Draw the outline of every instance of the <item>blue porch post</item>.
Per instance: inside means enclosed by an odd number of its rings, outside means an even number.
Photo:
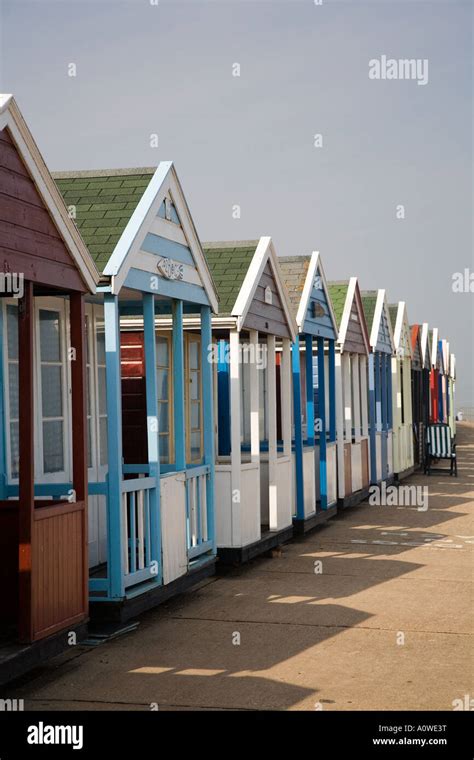
[[[148,446],[148,460],[150,472],[150,477],[156,478],[156,488],[149,490],[150,526],[150,561],[157,563],[157,579],[161,584],[163,575],[161,557],[161,525],[160,502],[160,468],[159,445],[158,410],[158,392],[156,364],[155,311],[155,300],[153,293],[143,293],[144,340],[146,385],[147,436]]]
[[[220,456],[229,456],[231,451],[230,428],[230,406],[229,361],[229,342],[224,340],[219,340],[218,345],[217,389],[218,401],[218,452]]]
[[[385,479],[388,475],[388,454],[387,450],[388,424],[387,403],[388,399],[387,378],[387,364],[388,358],[386,353],[382,353],[380,356],[381,362],[380,372],[381,378],[381,404],[382,426],[382,479]]]
[[[122,416],[121,391],[120,334],[118,296],[107,293],[104,297],[105,347],[106,358],[107,400],[108,481],[107,507],[108,576],[109,598],[122,598],[125,592],[123,559],[124,553],[122,527]]]
[[[329,433],[330,431],[329,439],[332,443],[336,441],[336,394],[335,371],[335,340],[328,340],[329,348],[329,354],[328,358],[329,366]]]
[[[370,436],[370,449],[371,471],[371,483],[376,485],[377,481],[376,450],[376,408],[375,385],[376,381],[375,366],[375,357],[373,351],[369,355],[369,370],[368,374],[369,392],[369,414]]]
[[[211,310],[209,306],[201,306],[201,357],[202,379],[203,415],[204,463],[209,466],[209,474],[206,491],[207,505],[207,522],[208,538],[212,543],[212,548],[214,553],[216,546],[214,498],[215,464],[214,435],[213,376]]]
[[[322,509],[327,509],[328,504],[327,489],[327,450],[326,427],[325,383],[325,373],[324,338],[318,336],[317,340],[318,360],[318,398],[319,416],[321,423],[321,430],[319,438],[320,452],[320,500]]]
[[[306,403],[307,435],[307,442],[308,446],[314,446],[315,440],[315,435],[314,430],[315,424],[314,398],[313,377],[313,358],[312,354],[313,346],[313,340],[312,336],[307,334],[305,337],[305,367],[306,389]]]
[[[186,469],[185,413],[184,398],[184,354],[183,331],[183,302],[178,300],[173,300],[172,309],[173,351],[173,379],[174,401],[174,423],[175,445],[175,467],[177,471],[182,471]]]
[[[393,400],[392,396],[393,392],[391,364],[392,356],[387,354],[386,370],[387,386],[387,427],[388,431],[393,430],[393,405],[392,407]]]
[[[301,387],[300,364],[299,337],[297,334],[295,341],[292,345],[292,363],[294,424],[295,442],[296,509],[296,518],[299,520],[304,520],[304,503],[303,480],[303,437],[301,407]]]

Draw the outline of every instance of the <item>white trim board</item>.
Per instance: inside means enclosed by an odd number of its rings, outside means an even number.
[[[0,130],[7,128],[29,172],[31,177],[61,236],[89,292],[95,293],[100,275],[90,254],[75,224],[68,214],[65,202],[43,159],[31,133],[12,95],[1,94],[0,99]]]

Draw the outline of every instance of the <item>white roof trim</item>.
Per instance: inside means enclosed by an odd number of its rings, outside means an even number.
[[[431,353],[431,363],[434,368],[437,364],[438,342],[438,328],[433,328],[432,340]]]
[[[7,127],[37,189],[45,204],[69,252],[75,263],[86,286],[91,293],[95,293],[100,275],[90,254],[73,220],[69,217],[65,202],[45,163],[30,131],[12,95],[0,94],[0,131]]]
[[[139,251],[144,240],[150,229],[165,196],[169,192],[178,213],[184,234],[194,259],[206,293],[214,313],[218,312],[218,300],[210,272],[180,183],[173,163],[162,161],[158,166],[119,240],[104,270],[104,274],[113,277],[113,292],[118,293],[124,283],[128,273],[133,264],[134,257]]]
[[[395,348],[394,343],[394,338],[389,311],[388,310],[388,303],[385,289],[378,289],[377,294],[377,299],[376,304],[370,337],[370,344],[373,350],[375,350],[378,342],[378,336],[380,329],[382,314],[385,313],[387,323],[393,352]]]
[[[428,338],[429,326],[427,322],[424,322],[421,327],[421,345],[422,357],[423,367],[426,368],[426,364],[425,359],[428,342]]]
[[[271,267],[292,339],[294,341],[298,331],[297,325],[292,313],[287,292],[282,280],[279,269],[278,261],[271,237],[267,236],[260,238],[232,311],[232,316],[237,317],[237,330],[241,331],[265,266],[269,262]]]
[[[309,301],[313,288],[314,280],[317,270],[319,269],[325,294],[329,309],[331,319],[336,336],[338,333],[337,323],[327,285],[327,281],[325,275],[321,257],[319,251],[313,251],[311,257],[296,317],[296,321],[299,331],[302,332],[306,316]]]
[[[397,354],[400,355],[402,332],[403,328],[405,328],[405,332],[409,337],[408,342],[408,353],[403,349],[403,356],[412,359],[411,332],[408,320],[406,305],[404,301],[398,301],[396,324],[394,332],[394,341]]]

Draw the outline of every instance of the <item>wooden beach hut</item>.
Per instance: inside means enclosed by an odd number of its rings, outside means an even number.
[[[411,381],[412,347],[410,330],[405,302],[401,301],[396,305],[389,306],[389,311],[391,318],[396,355],[392,359],[392,398],[393,420],[393,446],[394,472],[397,478],[401,479],[412,473],[414,468],[413,449],[413,427]]]
[[[310,256],[279,257],[279,263],[297,324],[298,333],[292,347],[293,403],[293,426],[294,490],[293,501],[296,506],[294,521],[295,531],[304,532],[335,514],[337,507],[336,405],[335,370],[335,343],[338,335],[336,319],[333,311],[321,258],[317,251]]]
[[[291,538],[293,510],[291,415],[291,343],[296,339],[296,328],[271,237],[262,237],[257,241],[205,243],[204,249],[220,300],[219,315],[213,318],[213,334],[216,352],[216,414],[217,418],[216,467],[216,528],[219,559],[223,562],[243,562]]]
[[[369,337],[357,277],[352,277],[349,281],[339,282],[329,282],[329,292],[339,329],[336,347],[336,428],[338,479],[338,504],[343,507],[359,503],[367,497],[370,483],[368,393],[368,359],[370,348]]]
[[[429,421],[429,413],[430,409],[429,392],[430,362],[428,338],[428,324],[424,323],[411,326],[412,358],[412,406],[413,428],[414,464],[417,468],[424,465],[426,450],[426,432]]]
[[[391,360],[395,351],[393,336],[385,289],[374,291],[364,291],[361,295],[369,335],[370,349],[368,371],[369,403],[370,468],[370,484],[379,484],[383,481],[390,482],[393,478],[392,405],[392,393]]]
[[[54,177],[103,276],[96,297],[86,308],[89,350],[88,363],[89,388],[88,427],[91,445],[88,466],[91,501],[89,532],[91,563],[90,591],[92,611],[98,615],[124,621],[215,571],[213,383],[212,366],[207,357],[211,338],[211,312],[217,311],[217,299],[209,271],[179,179],[171,162],[161,162],[157,168],[58,173]],[[192,314],[201,340],[189,344],[184,335],[184,314]],[[162,335],[156,327],[160,317],[168,319],[170,328]]]
[[[85,294],[95,291],[99,276],[12,95],[0,95],[0,335],[2,349],[0,359],[0,581],[3,589],[0,610],[0,684],[23,673],[66,645],[74,631],[80,637],[88,617],[87,573],[87,504],[85,386],[86,352],[84,324]]]
[[[440,376],[442,369],[442,364],[441,353],[439,347],[438,328],[429,331],[429,343],[431,352],[430,389],[430,423],[440,422]]]

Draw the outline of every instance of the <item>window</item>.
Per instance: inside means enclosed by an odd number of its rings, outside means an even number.
[[[171,379],[172,375],[171,356],[171,336],[157,333],[156,338],[156,353],[157,375],[158,399],[158,422],[160,463],[165,464],[170,464],[173,459],[172,442],[173,409],[172,400],[172,388]]]
[[[59,311],[46,309],[39,309],[39,364],[41,388],[41,423],[43,470],[44,474],[63,472],[65,468],[64,448],[65,406],[63,397],[64,391],[64,352],[63,354],[61,315]]]
[[[186,379],[185,388],[186,422],[186,457],[188,463],[199,463],[202,459],[203,454],[202,435],[202,398],[201,375],[201,339],[199,335],[190,333],[186,335],[185,368],[185,375]]]

